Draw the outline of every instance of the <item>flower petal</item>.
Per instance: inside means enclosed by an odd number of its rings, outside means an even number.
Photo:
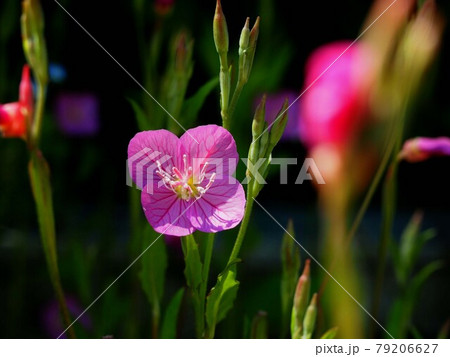
[[[151,130],[137,133],[130,142],[128,148],[128,165],[129,171],[133,180],[140,189],[150,184],[154,186],[162,180],[156,173],[157,168],[156,161],[158,160],[165,171],[170,173],[173,166],[176,166],[177,158],[178,139],[176,135],[166,130]]]
[[[235,172],[239,157],[237,150],[235,141],[231,134],[224,128],[216,125],[204,125],[188,130],[180,139],[181,146],[180,149],[180,156],[186,152],[189,159],[189,165],[193,167],[194,175],[198,175],[204,162],[208,162],[208,166],[206,169],[206,173],[216,172],[216,179],[226,178]]]
[[[245,194],[242,185],[231,177],[221,180],[216,180],[214,183],[200,199],[199,198],[190,209],[189,215],[191,223],[198,230],[211,233],[233,228],[240,223],[243,217],[245,206]]]
[[[185,201],[177,197],[175,193],[163,186],[154,185],[149,188],[145,187],[141,195],[141,201],[144,212],[148,221],[155,231],[159,233],[175,236],[185,236],[191,234],[195,230],[188,218],[191,202]],[[152,193],[149,189],[153,189]]]

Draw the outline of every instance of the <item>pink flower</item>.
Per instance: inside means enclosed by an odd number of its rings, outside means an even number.
[[[17,137],[25,139],[27,126],[27,118],[31,117],[33,110],[33,99],[32,86],[30,78],[30,72],[29,67],[25,65],[22,72],[22,77],[19,89],[19,101],[11,103],[0,105],[0,132],[4,137],[9,138]]]
[[[423,161],[435,156],[450,156],[450,138],[446,137],[432,138],[417,137],[417,138],[407,140],[404,144],[402,149],[399,155],[399,159],[403,159],[411,163]]]
[[[157,232],[175,236],[184,236],[199,230],[205,232],[216,232],[232,228],[239,224],[243,216],[245,203],[245,195],[242,185],[231,176],[235,171],[238,160],[238,155],[234,139],[226,129],[215,125],[207,125],[191,129],[179,138],[167,130],[159,130],[140,132],[130,141],[128,149],[128,166],[133,180],[142,192],[141,201],[146,217],[150,224]]]
[[[306,91],[302,98],[302,104],[300,110],[300,132],[301,138],[307,147],[311,148],[319,144],[326,144],[343,145],[353,138],[362,125],[362,120],[367,111],[368,86],[373,76],[373,70],[368,49],[360,44],[355,44],[349,48],[351,41],[340,41],[322,46],[311,55],[306,65],[305,82]]]

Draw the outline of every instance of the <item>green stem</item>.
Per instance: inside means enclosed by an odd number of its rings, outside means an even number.
[[[252,186],[253,182],[252,180],[248,183],[247,192],[247,202],[243,219],[235,242],[227,264],[228,265],[235,261],[238,257],[248,226],[250,219],[253,206],[254,203]]]
[[[34,119],[32,127],[32,145],[38,148],[41,131],[43,118],[44,114],[44,110],[46,98],[46,91],[47,85],[40,80],[37,80],[36,83],[37,92],[36,97],[36,106],[34,114]]]
[[[229,116],[228,109],[229,104],[230,84],[230,71],[228,66],[227,53],[220,53],[219,55],[220,67],[220,71],[219,75],[220,83],[221,107],[221,113],[223,124],[222,124],[225,129],[230,130]]]
[[[157,339],[159,334],[160,311],[160,306],[157,297],[154,301],[152,308],[152,337],[153,339]]]
[[[210,268],[213,250],[215,234],[210,232],[206,238],[206,243],[202,274],[202,282],[200,286],[199,293],[199,308],[198,315],[199,313],[198,322],[201,324],[198,328],[198,336],[203,338],[205,330],[205,319],[206,299],[206,295]]]
[[[228,112],[228,120],[231,120],[232,117],[236,108],[237,104],[238,101],[245,84],[244,82],[240,81],[237,84],[231,100]]]
[[[206,239],[206,244],[204,260],[203,266],[202,277],[203,282],[202,283],[200,289],[200,296],[203,300],[206,298],[206,294],[208,282],[210,267],[212,256],[214,244],[215,234],[213,233],[209,233]]]
[[[372,308],[373,317],[377,318],[379,311],[380,304],[383,287],[387,256],[392,234],[393,225],[395,216],[395,209],[397,197],[397,183],[398,161],[397,156],[401,149],[405,124],[406,118],[406,112],[409,100],[406,100],[401,110],[401,113],[398,118],[399,122],[398,130],[394,139],[395,147],[393,152],[392,161],[388,174],[386,177],[383,189],[382,204],[382,224],[379,248],[378,249],[378,263],[376,275],[374,297]]]
[[[349,247],[359,227],[373,197],[382,179],[388,165],[394,149],[395,143],[395,125],[393,129],[384,154],[381,162],[374,177],[354,220],[350,229],[344,241],[344,250],[346,251]],[[321,297],[329,280],[329,276],[327,275],[322,282],[319,294]],[[332,262],[328,271],[332,272],[335,268],[339,261],[337,256]]]

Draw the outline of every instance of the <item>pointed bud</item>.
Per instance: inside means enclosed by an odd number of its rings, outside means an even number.
[[[286,229],[288,233],[283,234],[281,249],[282,274],[281,283],[281,295],[282,317],[282,338],[284,338],[287,332],[286,329],[288,327],[290,314],[292,310],[293,297],[295,292],[296,284],[298,280],[301,263],[300,249],[292,237],[295,237],[294,227],[292,219],[289,219],[288,224]]]
[[[310,304],[307,309],[303,323],[303,333],[302,338],[305,339],[311,339],[312,335],[314,331],[317,315],[317,294],[315,293],[312,298]]]
[[[258,17],[254,25],[250,32],[248,44],[248,47],[246,51],[246,59],[244,65],[243,72],[242,77],[243,75],[243,82],[246,83],[250,75],[254,59],[258,37],[259,35],[260,17]]]
[[[311,283],[310,278],[310,259],[306,260],[304,269],[302,274],[298,281],[297,287],[295,292],[292,312],[291,319],[291,332],[292,338],[301,338],[303,325],[303,320],[307,309]]]
[[[240,40],[239,41],[239,56],[242,56],[247,49],[249,45],[250,30],[249,26],[249,22],[250,20],[248,16],[247,18],[245,24],[241,32]]]
[[[262,158],[268,158],[270,154],[270,152],[268,152],[269,138],[270,135],[267,122],[266,124],[265,122],[264,130],[259,140],[260,140],[260,144],[259,157]]]
[[[263,311],[259,311],[255,316],[253,319],[252,323],[251,332],[251,338],[254,339],[267,339],[268,335],[268,329],[267,312]]]
[[[435,0],[427,0],[419,11],[415,19],[411,21],[406,30],[399,48],[399,59],[397,62],[397,69],[404,77],[409,78],[417,83],[434,59],[441,43],[444,21],[436,6]]]
[[[33,95],[29,67],[25,65],[22,72],[22,77],[19,88],[19,101],[17,102],[0,105],[0,133],[3,137],[10,138],[16,137],[17,138],[26,138],[27,128],[31,124],[33,109]]]
[[[269,149],[271,153],[273,149],[277,144],[283,135],[288,119],[288,105],[289,107],[288,99],[286,99],[274,122],[270,131]]]
[[[47,52],[44,34],[44,22],[42,10],[39,0],[24,0],[22,4],[23,8],[21,20],[22,36],[23,49],[28,62],[35,73],[36,79],[42,83],[48,83]]]
[[[255,164],[261,156],[260,155],[261,150],[265,150],[261,145],[260,138],[259,138],[261,134],[265,129],[266,124],[265,119],[265,111],[266,97],[265,94],[256,109],[252,123],[252,143],[251,143],[248,156],[250,161]]]
[[[214,40],[217,52],[221,55],[228,53],[229,41],[228,32],[226,20],[223,12],[220,0],[217,0],[215,13],[213,23],[213,32]]]
[[[256,109],[254,117],[252,124],[252,134],[253,140],[254,140],[258,139],[262,132],[263,132],[265,124],[265,113],[266,99],[266,95],[264,94],[259,104]]]
[[[193,44],[193,40],[189,37],[187,33],[183,31],[181,31],[176,38],[174,43],[175,49],[174,47],[175,59],[175,70],[181,73],[190,73],[193,65],[192,62]]]

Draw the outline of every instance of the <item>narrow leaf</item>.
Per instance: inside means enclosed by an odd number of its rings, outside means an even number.
[[[166,339],[172,339],[176,338],[177,325],[179,312],[181,304],[184,294],[184,287],[178,290],[169,303],[164,318],[161,331],[161,338]]]
[[[130,98],[127,98],[127,99],[131,105],[135,114],[135,118],[138,126],[138,129],[141,131],[149,130],[150,128],[149,124],[148,119],[144,111],[138,103],[134,100]]]
[[[321,339],[334,339],[336,336],[338,331],[338,327],[334,327],[325,332],[321,337]]]

